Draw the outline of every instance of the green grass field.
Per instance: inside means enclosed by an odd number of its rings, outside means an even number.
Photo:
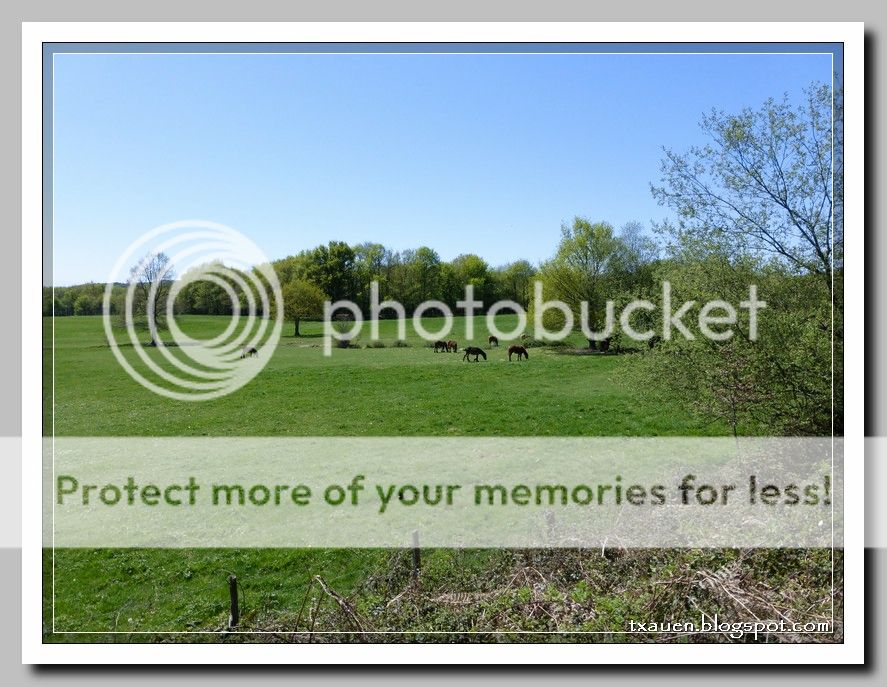
[[[505,343],[488,351],[487,363],[463,363],[462,354],[435,353],[409,328],[405,348],[392,347],[397,333],[394,321],[382,321],[379,329],[385,348],[366,348],[367,336],[356,342],[361,348],[335,349],[331,358],[322,355],[321,323],[304,323],[302,337],[294,338],[289,324],[275,353],[260,374],[237,393],[208,402],[190,403],[166,399],[143,388],[118,365],[107,343],[99,317],[72,317],[55,319],[54,432],[61,436],[402,436],[595,436],[724,435],[726,427],[702,423],[680,407],[645,403],[622,380],[633,355],[572,356],[553,349],[531,348],[529,361],[508,363]],[[185,316],[180,324],[191,337],[209,337],[222,332],[228,318]],[[52,319],[45,320],[44,364],[52,371]],[[484,317],[477,317],[473,344],[488,349]],[[451,337],[466,345],[464,318],[457,318]],[[510,315],[499,318],[500,330],[513,327]],[[141,368],[132,348],[122,350]],[[47,404],[47,434],[52,426]],[[427,329],[439,326],[433,321],[426,322]]]
[[[46,378],[46,432],[62,436],[207,436],[410,435],[591,436],[726,435],[726,427],[702,423],[684,408],[647,403],[623,380],[636,355],[576,355],[557,349],[531,348],[529,361],[508,363],[504,345],[488,351],[487,363],[462,362],[462,354],[435,353],[410,330],[404,347],[395,347],[395,322],[380,323],[385,348],[367,348],[367,338],[356,341],[360,348],[333,351],[331,359],[322,355],[319,323],[303,323],[303,338],[292,337],[291,324],[263,372],[237,393],[213,401],[197,403],[176,402],[151,393],[132,380],[113,358],[98,317],[45,319],[44,360],[48,374]],[[45,555],[45,626],[48,641],[85,641],[107,639],[107,635],[48,634],[55,631],[140,633],[221,629],[227,617],[227,574],[234,571],[244,587],[245,624],[303,628],[311,612],[303,609],[311,577],[319,574],[341,593],[353,594],[359,610],[367,616],[393,613],[384,602],[406,585],[409,553],[373,550],[190,549],[186,550],[66,550]],[[423,553],[423,585],[429,590],[482,593],[509,578],[520,555],[514,552],[429,550]],[[594,620],[570,620],[567,626],[621,629],[629,609],[602,587],[596,600],[589,601],[588,579],[564,578],[565,589],[595,606]],[[478,604],[473,605],[474,616],[443,614],[438,607],[411,610],[409,617],[388,617],[388,623],[425,629],[477,627]],[[674,558],[651,558],[638,580],[638,605],[650,579],[675,574]],[[226,318],[188,316],[180,323],[191,336],[208,337],[223,330]],[[474,343],[488,349],[483,318],[476,318]],[[515,597],[543,592],[527,584],[514,586]],[[458,320],[452,337],[465,346],[464,320]],[[566,563],[554,563],[553,579],[571,567]],[[577,560],[578,569],[589,574],[589,560]],[[509,317],[502,317],[500,328],[511,328]],[[328,625],[346,622],[330,615]],[[544,562],[534,559],[534,567],[544,569]]]

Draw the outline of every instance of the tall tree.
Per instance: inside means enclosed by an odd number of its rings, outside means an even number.
[[[387,297],[389,286],[387,276],[385,272],[386,261],[389,251],[380,243],[365,242],[354,246],[355,262],[354,270],[356,285],[356,297],[364,312],[368,313],[370,308],[370,286],[373,281],[378,281],[383,300]]]
[[[843,98],[833,100],[831,86],[821,83],[806,90],[803,104],[794,107],[786,95],[780,100],[769,99],[758,109],[745,108],[736,115],[714,110],[702,119],[701,128],[711,141],[681,154],[665,147],[660,185],[650,185],[654,197],[664,206],[672,208],[678,215],[677,226],[664,225],[663,230],[678,242],[689,235],[736,251],[775,256],[799,273],[816,274],[831,292],[835,244],[843,239],[840,229],[833,233],[832,216],[835,209],[839,215],[843,196],[833,192],[832,149],[842,149],[842,127],[836,127],[833,142],[832,121],[834,108],[835,121],[842,121]],[[837,166],[836,185],[841,188],[842,155]]]
[[[354,299],[355,277],[354,271],[355,259],[355,252],[347,243],[340,241],[331,241],[325,246],[319,246],[310,252],[307,268],[304,277],[313,282],[325,292],[332,300],[349,299]]]
[[[536,272],[535,268],[526,260],[518,260],[500,268],[496,273],[499,284],[499,295],[506,299],[515,301],[526,308],[532,296],[532,282]]]
[[[805,91],[802,105],[792,106],[787,97],[733,114],[713,111],[701,123],[711,142],[680,155],[666,149],[660,185],[651,187],[655,198],[678,213],[677,223],[659,226],[668,241],[667,279],[671,282],[673,301],[722,299],[733,303],[745,298],[752,283],[767,306],[758,323],[757,338],[750,335],[750,324],[740,316],[733,338],[725,342],[698,337],[691,341],[671,340],[645,358],[640,387],[697,408],[710,417],[727,420],[735,434],[738,428],[781,435],[840,435],[843,427],[842,368],[843,346],[841,281],[842,273],[843,170],[842,97],[839,89],[833,103],[831,85],[814,85]]]
[[[548,293],[566,303],[573,312],[575,325],[579,327],[582,302],[587,302],[589,309],[589,326],[593,329],[598,329],[602,323],[608,292],[620,263],[623,245],[608,222],[592,222],[582,217],[576,217],[571,224],[562,225],[561,240],[554,258],[542,266],[541,274]]]
[[[312,251],[302,251],[296,255],[291,255],[273,262],[273,267],[278,277],[279,283],[284,284],[295,279],[304,279],[306,277],[312,257]]]
[[[422,246],[414,251],[410,263],[410,270],[415,289],[415,305],[432,298],[437,298],[439,291],[440,267],[440,258],[436,251],[426,246]]]
[[[163,252],[147,255],[136,265],[131,268],[129,282],[133,292],[133,309],[134,319],[140,319],[141,313],[145,313],[148,328],[151,338],[149,345],[156,346],[159,341],[158,328],[163,326],[164,320],[163,314],[171,286],[175,275],[168,258]]]
[[[294,322],[294,336],[301,337],[300,324],[302,319],[310,317],[317,318],[322,317],[326,295],[321,289],[311,282],[300,279],[296,279],[285,284],[282,290],[282,296],[284,304],[284,315],[286,319]]]
[[[492,275],[488,263],[476,254],[461,254],[452,261],[452,271],[459,289],[458,298],[461,299],[464,295],[464,287],[469,284],[473,286],[476,299],[484,302],[485,306],[491,305],[491,301],[494,294]]]
[[[652,268],[659,256],[659,247],[657,243],[645,230],[642,224],[637,221],[630,221],[621,228],[618,236],[621,243],[618,268],[625,289],[635,291],[646,286],[650,286],[653,280]]]

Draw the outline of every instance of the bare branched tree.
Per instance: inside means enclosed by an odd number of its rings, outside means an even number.
[[[133,304],[132,311],[134,316],[144,313],[151,338],[150,345],[155,346],[159,344],[158,326],[164,322],[163,314],[174,276],[173,270],[168,257],[163,252],[147,255],[136,265],[131,268],[130,273],[129,283],[133,291]]]
[[[833,188],[842,189],[842,98],[839,91],[833,99],[831,85],[819,84],[806,90],[804,103],[794,107],[786,97],[779,101],[770,98],[760,109],[747,108],[736,114],[713,111],[702,118],[701,127],[711,140],[707,145],[692,147],[683,155],[667,148],[661,166],[661,184],[650,186],[659,204],[670,207],[678,214],[678,225],[666,227],[679,241],[688,235],[740,251],[776,256],[799,273],[819,275],[831,291],[833,268],[842,256],[842,197]]]

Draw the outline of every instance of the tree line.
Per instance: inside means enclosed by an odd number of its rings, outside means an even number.
[[[366,318],[371,313],[371,285],[376,282],[380,301],[393,300],[403,305],[408,316],[424,301],[437,300],[457,312],[457,302],[465,298],[465,285],[472,285],[475,299],[484,303],[481,313],[496,301],[510,300],[529,310],[535,280],[546,278],[567,302],[578,303],[584,299],[595,304],[610,289],[626,289],[652,281],[652,266],[659,258],[659,247],[638,222],[629,222],[619,231],[606,222],[579,217],[561,227],[561,241],[554,258],[536,265],[522,259],[495,267],[476,254],[462,254],[450,261],[442,260],[435,249],[425,246],[400,252],[371,241],[355,245],[335,240],[271,263],[281,286],[288,321],[322,317],[324,301],[350,300],[358,305]],[[48,316],[97,315],[102,313],[105,284],[89,283],[80,285],[44,289],[43,315]],[[178,294],[173,308],[177,314],[230,315],[234,312],[230,296],[220,284],[199,278],[187,284]],[[112,286],[111,314],[121,311],[126,284]],[[239,284],[229,282],[239,297],[243,308],[248,301]],[[167,259],[162,255],[151,258],[159,263],[155,272],[162,271]],[[394,311],[384,310],[382,317],[394,317]],[[164,281],[170,281],[176,276],[168,270]]]
[[[439,300],[454,308],[457,301],[464,297],[464,284],[473,284],[477,298],[487,303],[502,299],[511,299],[526,306],[532,292],[531,283],[538,269],[525,259],[494,267],[477,254],[463,254],[451,261],[444,261],[434,249],[426,246],[398,252],[379,243],[350,244],[335,240],[309,250],[305,250],[272,263],[285,295],[292,284],[306,283],[324,299],[354,301],[368,316],[370,304],[370,284],[375,280],[379,285],[380,298],[398,300],[410,314],[420,302],[432,299]],[[102,313],[105,284],[87,283],[69,287],[44,288],[43,312],[45,316],[97,315]],[[209,281],[195,281],[184,287],[176,297],[175,312],[185,314],[232,315],[231,298],[221,286]],[[116,311],[125,283],[113,286],[112,311]],[[319,318],[323,308],[309,314]],[[240,287],[232,284],[239,293]]]

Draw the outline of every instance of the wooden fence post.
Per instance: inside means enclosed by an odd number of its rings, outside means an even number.
[[[414,530],[412,534],[412,582],[414,586],[418,586],[419,582],[420,569],[421,565],[421,559],[419,541],[419,535],[418,530]]]
[[[228,584],[230,600],[230,613],[228,627],[233,628],[239,624],[239,610],[238,587],[237,577],[231,573],[228,578]]]

